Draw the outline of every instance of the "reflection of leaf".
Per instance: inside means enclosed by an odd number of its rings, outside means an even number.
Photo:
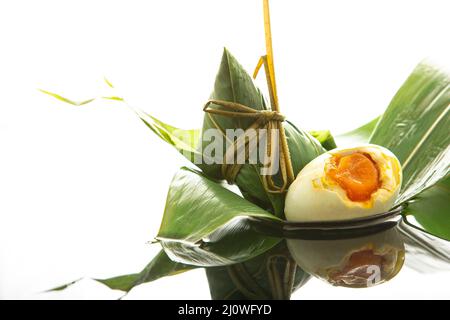
[[[251,229],[251,218],[262,218],[280,222],[276,217],[257,206],[221,186],[216,182],[209,179],[197,172],[184,168],[175,175],[169,190],[164,215],[157,238],[171,259],[178,262],[200,266],[216,266],[227,265],[247,260],[267,251],[281,240],[262,235]]]
[[[154,258],[140,273],[124,275],[106,279],[93,279],[109,287],[110,289],[128,292],[133,288],[141,284],[147,283],[158,279],[167,276],[175,275],[195,268],[195,267],[174,262],[168,258],[164,251],[160,251]],[[60,291],[68,288],[81,280],[81,279],[74,281],[69,283],[52,289],[47,291]]]
[[[450,176],[430,188],[421,193],[413,199],[406,209],[406,214],[413,216],[420,226],[430,233],[450,241]]]
[[[210,285],[211,295],[213,299],[227,299],[231,300],[254,299],[288,299],[293,292],[307,282],[309,275],[296,266],[295,262],[291,259],[284,240],[276,246],[272,248],[265,253],[245,262],[231,266],[207,268],[206,272]],[[292,278],[292,283],[286,280],[290,275]],[[278,276],[282,276],[283,280],[279,279]],[[294,267],[295,271],[289,270]]]
[[[450,270],[450,249],[449,242],[433,236],[418,229],[411,225],[406,219],[399,224],[398,229],[403,236],[405,242],[405,246],[407,254],[406,264],[410,267],[418,271],[425,272],[429,272],[445,270]]]
[[[87,104],[95,100],[95,98],[90,99],[82,101],[74,101],[66,98],[58,94],[48,91],[41,89],[38,90],[41,91],[41,92],[51,96],[59,100],[64,102],[75,106],[79,106]]]
[[[445,72],[426,63],[418,65],[397,93],[381,118],[370,139],[370,143],[381,145],[391,150],[399,159],[402,165],[403,173],[403,179],[402,190],[397,203],[401,203],[415,196],[420,192],[433,185],[449,173],[450,153],[450,136],[449,132],[450,124],[450,76]]]

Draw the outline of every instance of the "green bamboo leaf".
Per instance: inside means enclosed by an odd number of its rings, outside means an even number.
[[[450,178],[446,178],[428,189],[423,191],[410,200],[404,214],[415,218],[416,222],[423,231],[435,236],[450,240]],[[361,127],[344,134],[336,136],[339,146],[346,145],[369,143],[368,142],[380,118],[378,117]]]
[[[120,101],[124,101],[124,99],[120,97],[116,96],[105,96],[101,98],[104,98],[102,99],[111,100]]]
[[[140,273],[134,274],[124,275],[107,279],[94,279],[97,281],[105,285],[114,290],[119,290],[127,292],[138,285],[154,281],[163,277],[175,275],[194,269],[195,266],[178,263],[171,260],[162,249],[154,258]]]
[[[52,92],[41,89],[38,90],[42,92],[43,93],[49,95],[63,102],[76,106],[80,106],[85,105],[95,100],[95,98],[90,99],[82,101],[77,101],[71,100],[60,95]]]
[[[228,50],[225,47],[210,99],[214,99],[240,103],[256,110],[267,110],[266,104],[260,91],[255,85],[251,77]],[[253,123],[254,119],[244,118],[233,118],[222,116],[212,116],[209,114],[205,114],[203,124],[202,132],[206,132],[211,129],[217,129],[221,130],[232,129],[246,129]],[[219,179],[223,179],[221,168],[220,164],[214,163],[201,168],[208,176]],[[256,197],[264,201],[268,201],[266,193],[260,195],[253,192]],[[258,175],[254,176],[252,168],[243,168],[240,170],[250,170],[246,175],[252,176],[259,180]],[[202,143],[202,151],[209,145],[210,141],[204,140]],[[222,106],[212,104],[211,109],[223,110]],[[223,150],[226,151],[226,141],[223,142]]]
[[[442,164],[440,175],[444,175],[449,164],[448,157],[448,133],[444,136],[444,132],[448,132],[448,106],[450,102],[448,90],[449,78],[446,73],[426,64],[421,64],[414,71],[396,95],[380,121],[381,116],[375,119],[359,128],[336,137],[339,146],[371,142],[383,145],[391,150],[403,161],[414,152],[419,161],[408,165],[404,173],[405,179],[413,180],[409,182],[410,193],[401,198],[405,199],[409,197],[408,206],[404,213],[411,217],[415,217],[415,221],[422,230],[436,236],[450,240],[450,195],[449,178],[434,184],[438,179],[428,178],[429,174],[434,174],[434,168],[426,165]],[[435,131],[441,131],[441,137]],[[416,142],[420,138],[424,142]],[[419,187],[414,191],[414,185]],[[439,163],[440,156],[444,157]],[[377,127],[377,133],[374,132]],[[437,154],[437,158],[433,158]]]
[[[113,84],[105,77],[104,76],[104,80],[107,85],[111,88],[114,88]]]
[[[161,139],[172,146],[190,161],[193,163],[200,162],[195,160],[202,155],[198,150],[198,147],[201,131],[196,129],[187,130],[178,128],[170,125],[160,120],[153,116],[138,109],[134,109],[135,112],[148,128],[153,132]]]
[[[252,219],[266,219],[272,221],[281,221],[271,214],[227,189],[218,183],[191,169],[182,168],[175,176],[171,184],[167,198],[165,210],[159,233],[156,238],[161,244],[170,258],[175,261],[182,263],[206,267],[228,265],[244,261],[263,253],[278,243],[281,239],[263,235],[255,231],[252,227]]]
[[[403,179],[402,190],[397,203],[401,203],[415,196],[424,190],[432,186],[449,173],[450,155],[450,136],[449,132],[450,124],[450,77],[448,73],[432,65],[425,63],[421,63],[416,68],[397,93],[381,118],[370,139],[370,143],[381,145],[391,150],[399,159],[402,164],[403,172]]]
[[[168,276],[176,275],[180,273],[194,269],[195,266],[177,263],[169,259],[165,252],[162,249],[145,268],[141,272],[133,274],[123,275],[106,279],[92,279],[105,285],[113,290],[118,290],[128,292],[133,288],[141,284],[147,283]],[[64,290],[84,279],[82,278],[49,290],[47,292]]]
[[[174,147],[189,160],[194,163],[196,158],[197,157],[201,157],[201,153],[197,150],[200,134],[200,130],[186,130],[174,127],[139,109],[130,107],[126,103],[124,98],[116,96],[104,96],[103,99],[125,103],[126,106],[133,110],[140,119],[161,139]],[[61,101],[76,106],[80,106],[85,105],[95,100],[95,98],[79,102],[71,100],[60,95],[46,90],[39,89],[40,91]],[[110,82],[105,78],[105,82],[112,88],[114,88]]]
[[[130,107],[147,127],[161,139],[176,149],[191,162],[195,163],[197,157],[201,157],[201,153],[197,150],[200,138],[200,130],[194,129],[187,130],[178,128],[168,124],[141,110],[136,108]],[[114,96],[110,97],[102,97],[105,99],[113,100],[126,103],[123,98]]]
[[[336,136],[335,139],[339,147],[353,146],[355,145],[368,143],[373,132],[381,117],[381,116],[374,119],[358,128],[353,130]]]
[[[200,130],[195,129],[187,130],[178,128],[168,124],[145,112],[138,108],[131,107],[126,103],[125,99],[117,96],[111,96],[109,97],[102,97],[103,99],[112,100],[124,103],[129,108],[136,114],[147,127],[161,139],[176,149],[191,162],[195,163],[197,158],[202,156],[198,150],[198,146],[200,138]]]
[[[82,280],[84,279],[82,278],[80,278],[76,280],[70,282],[56,287],[45,291],[44,292],[62,291],[68,288]]]
[[[331,150],[337,147],[333,136],[329,130],[323,130],[319,131],[310,131],[309,133],[320,142],[321,145],[327,150]]]
[[[426,231],[434,235],[450,241],[450,177],[448,177],[432,187],[424,191],[418,195],[411,201],[409,202],[405,212],[407,214],[414,217],[419,226]]]

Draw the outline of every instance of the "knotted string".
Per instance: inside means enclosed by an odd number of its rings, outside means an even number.
[[[272,159],[272,155],[279,149],[279,162],[282,184],[281,186],[277,186],[273,180],[273,175],[262,175],[262,180],[265,190],[272,193],[280,193],[285,192],[287,188],[294,178],[292,166],[282,123],[286,119],[283,115],[276,111],[268,110],[257,110],[235,102],[211,99],[205,105],[203,109],[210,117],[215,127],[220,130],[225,137],[225,132],[215,120],[213,115],[217,115],[232,118],[237,118],[256,119],[245,131],[243,135],[237,138],[226,150],[222,167],[222,174],[229,183],[233,184],[243,164],[235,163],[235,159],[238,152],[245,152],[244,157],[246,163],[249,159],[249,157],[257,146],[257,143],[251,143],[252,135],[248,133],[253,130],[259,133],[259,129],[265,129],[267,134],[267,139],[266,151],[264,154],[263,164],[268,164],[267,159]],[[278,130],[279,146],[272,144],[272,129]],[[222,107],[222,109],[215,109],[211,108],[211,104],[217,105]],[[243,145],[244,151],[240,150]]]
[[[216,128],[221,130],[222,134],[226,137],[224,130],[218,124],[214,119],[213,115],[223,116],[233,118],[240,118],[255,119],[252,125],[246,129],[243,136],[244,142],[245,161],[248,161],[249,157],[253,150],[249,150],[255,147],[256,143],[251,144],[246,133],[250,130],[266,129],[267,135],[267,143],[265,156],[271,159],[274,152],[279,152],[279,162],[282,186],[277,186],[273,180],[272,175],[262,175],[262,180],[265,190],[272,193],[283,193],[295,179],[289,149],[285,132],[282,122],[285,120],[284,116],[280,114],[275,77],[270,19],[269,0],[263,0],[266,49],[266,55],[261,57],[256,67],[253,77],[255,79],[261,67],[264,66],[271,105],[271,110],[256,110],[247,106],[234,102],[219,100],[209,100],[205,105],[204,110],[209,116]],[[222,174],[229,183],[233,183],[243,164],[228,164],[228,160],[237,158],[238,148],[236,147],[243,143],[238,139],[226,150],[224,162],[222,165]],[[272,145],[272,129],[278,129],[278,144]],[[222,107],[222,109],[216,109],[210,108],[211,103]],[[268,163],[265,158],[263,163]]]

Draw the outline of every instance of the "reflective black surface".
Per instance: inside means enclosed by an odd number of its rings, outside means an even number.
[[[276,222],[265,220],[249,221],[253,229],[264,234],[284,238],[287,243],[291,256],[301,268],[310,274],[336,286],[359,288],[371,287],[388,281],[397,275],[404,265],[422,272],[450,271],[450,246],[448,241],[434,236],[409,223],[407,218],[402,213],[404,207],[400,206],[390,211],[369,217],[342,221],[310,222]]]
[[[379,232],[394,227],[401,219],[403,207],[399,206],[387,212],[382,213],[367,217],[348,220],[325,221],[309,222],[291,222],[287,221],[277,222],[259,219],[252,224],[252,227],[262,233],[284,238],[291,239],[320,240],[344,239],[360,237]]]

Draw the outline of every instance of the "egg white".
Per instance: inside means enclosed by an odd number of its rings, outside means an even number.
[[[393,153],[383,147],[375,145],[364,145],[351,148],[339,149],[334,149],[316,158],[303,168],[291,185],[286,196],[285,209],[286,219],[290,221],[319,221],[342,220],[369,216],[387,211],[392,208],[399,193],[402,179],[402,173],[400,163]],[[380,177],[380,188],[373,193],[368,201],[353,201],[348,198],[345,190],[338,184],[326,175],[326,167],[334,155],[346,156],[356,152],[368,154],[375,163],[379,171]]]

